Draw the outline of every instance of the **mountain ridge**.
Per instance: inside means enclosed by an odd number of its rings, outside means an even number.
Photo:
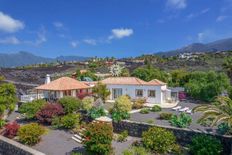
[[[225,38],[227,39],[222,39],[207,43],[193,43],[178,49],[168,51],[164,52],[160,52],[154,54],[156,55],[165,56],[172,56],[177,55],[183,53],[191,53],[200,52],[198,53],[207,52],[214,52],[227,51],[232,50],[232,38]]]
[[[23,51],[18,51],[20,52],[12,53],[0,53],[0,67],[5,67],[3,68],[12,67],[16,67],[28,65],[32,64],[49,63],[59,61],[82,61],[90,59],[88,58],[90,57],[74,56],[61,56],[54,58],[49,58],[35,55],[29,52]]]

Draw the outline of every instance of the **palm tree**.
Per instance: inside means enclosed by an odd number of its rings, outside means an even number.
[[[228,57],[224,62],[222,65],[223,69],[227,72],[227,74],[231,80],[232,83],[232,57]]]
[[[221,122],[227,123],[231,128],[232,126],[232,100],[228,97],[220,96],[218,97],[217,97],[214,103],[210,105],[206,105],[198,106],[193,109],[194,112],[203,112],[203,116],[199,119],[200,122],[207,119],[212,118],[211,126],[214,126],[218,124],[219,123],[223,123]]]

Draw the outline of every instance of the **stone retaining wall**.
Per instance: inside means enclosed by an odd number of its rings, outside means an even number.
[[[196,135],[206,134],[211,135],[219,139],[221,142],[223,146],[224,150],[223,155],[232,155],[232,137],[230,136],[221,136],[221,135],[205,133],[197,130],[184,129],[166,126],[154,125],[146,123],[137,122],[125,120],[118,123],[113,123],[114,132],[117,133],[119,133],[125,130],[127,130],[129,135],[135,137],[142,137],[142,133],[145,131],[146,131],[151,127],[159,127],[164,128],[168,130],[173,132],[177,139],[177,142],[183,146],[190,144],[192,137]]]
[[[1,136],[0,137],[0,155],[45,155],[45,154],[31,148],[14,141],[5,137]]]

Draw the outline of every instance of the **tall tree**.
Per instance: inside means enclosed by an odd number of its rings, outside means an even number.
[[[96,83],[98,84],[93,88],[93,92],[96,93],[97,97],[101,98],[103,100],[104,104],[107,98],[110,94],[110,91],[108,90],[106,85],[102,83],[98,82],[100,83]]]
[[[16,93],[16,89],[14,85],[9,83],[5,83],[0,85],[0,117],[3,117],[4,112],[7,111],[8,113],[8,114],[14,110],[17,100]]]
[[[136,68],[132,73],[132,77],[133,76],[137,77],[145,81],[151,81],[149,80],[157,79],[162,81],[167,82],[169,78],[168,74],[158,69],[151,66],[152,65],[146,65],[148,66]]]
[[[188,83],[185,84],[185,88],[187,93],[192,97],[196,99],[199,99],[204,101],[211,102],[214,98],[215,97],[221,94],[226,91],[229,87],[230,86],[229,79],[226,74],[222,73],[217,73],[213,71],[205,72],[201,72],[197,71],[199,72],[194,72],[188,75]]]
[[[221,96],[219,97],[217,97],[214,103],[210,105],[205,105],[199,106],[193,109],[194,112],[203,112],[203,116],[199,119],[200,122],[208,119],[208,118],[212,118],[211,126],[214,126],[218,124],[219,123],[227,123],[231,128],[232,126],[232,101],[229,97],[225,97]]]

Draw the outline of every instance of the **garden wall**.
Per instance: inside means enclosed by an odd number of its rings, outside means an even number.
[[[184,129],[173,127],[164,126],[148,124],[148,123],[135,122],[133,121],[125,120],[118,123],[113,122],[114,131],[115,133],[119,133],[125,130],[127,130],[129,135],[135,137],[142,137],[142,133],[145,131],[146,131],[151,127],[159,127],[164,128],[168,130],[173,132],[177,139],[177,142],[183,146],[190,144],[192,137],[196,135],[207,134],[209,133],[205,133],[197,130]],[[219,139],[223,145],[224,150],[223,155],[232,155],[232,136],[224,136],[213,134],[209,134],[210,135],[211,135]]]
[[[6,138],[2,136],[0,136],[0,155],[45,155],[45,154],[31,148],[14,141],[10,139]]]

